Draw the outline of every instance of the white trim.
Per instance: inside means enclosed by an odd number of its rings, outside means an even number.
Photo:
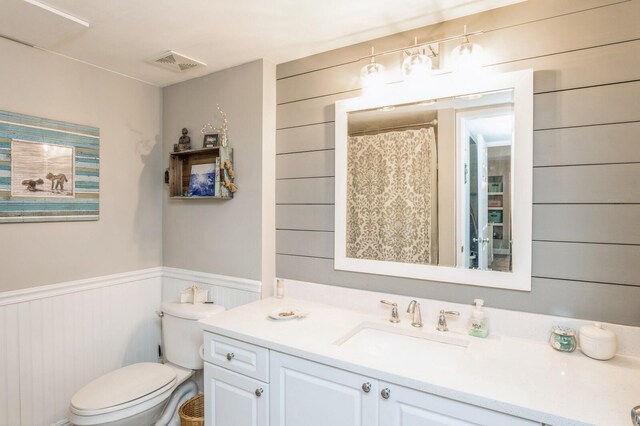
[[[40,299],[84,291],[92,289],[128,283],[134,281],[157,278],[162,277],[162,267],[151,268],[103,276],[48,285],[4,292],[0,292],[0,306],[15,304]]]
[[[361,97],[342,100],[335,103],[335,228],[334,269],[472,285],[526,291],[531,291],[532,214],[533,174],[533,71],[528,69],[494,75],[479,75],[471,79],[460,79],[453,75],[445,75],[434,77],[429,85],[421,88],[397,87],[390,93],[373,98]],[[348,258],[346,254],[346,243],[347,129],[348,112],[378,108],[390,105],[408,104],[430,99],[439,99],[500,90],[513,90],[514,116],[514,145],[512,151],[512,208],[513,272],[480,271],[451,267],[409,264]]]
[[[260,294],[262,285],[260,281],[202,272],[168,267],[163,267],[163,277],[173,278],[188,281],[195,281],[199,283],[229,288],[251,292]]]
[[[188,270],[164,267],[155,267],[146,269],[65,282],[4,292],[0,292],[0,306],[9,305],[73,293],[149,279],[168,277],[229,288],[260,294],[262,285],[260,281]]]

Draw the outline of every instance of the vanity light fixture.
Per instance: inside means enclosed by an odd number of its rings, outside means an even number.
[[[467,73],[478,69],[482,66],[482,62],[484,58],[483,49],[479,44],[471,43],[468,38],[469,34],[467,34],[466,25],[464,27],[463,42],[455,48],[453,50],[451,54],[451,67],[453,72],[458,73]]]
[[[402,52],[404,56],[401,68],[405,82],[411,83],[415,82],[424,83],[430,76],[433,65],[433,58],[438,57],[439,44],[456,40],[463,39],[463,43],[454,49],[451,60],[454,70],[469,70],[480,66],[482,59],[481,55],[482,49],[481,45],[469,43],[469,37],[482,34],[483,31],[467,33],[465,25],[463,34],[426,42],[418,43],[416,37],[412,46],[389,50],[376,54],[372,46],[371,54],[354,60],[349,63],[356,63],[365,59],[371,61],[360,70],[361,87],[365,95],[380,93],[386,83],[385,67],[375,61],[377,56],[383,56]]]
[[[432,60],[426,53],[425,47],[415,47],[411,49],[404,50],[404,59],[402,65],[402,71],[405,81],[411,84],[419,84],[425,81],[430,75],[432,68]],[[414,46],[418,46],[417,37],[414,37]],[[429,48],[435,57],[435,53],[429,44]]]
[[[380,91],[384,86],[386,82],[385,79],[385,68],[382,64],[376,63],[375,58],[374,47],[371,47],[370,63],[361,68],[360,75],[363,91],[367,94],[374,94]]]

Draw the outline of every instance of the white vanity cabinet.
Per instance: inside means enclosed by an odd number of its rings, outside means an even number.
[[[268,376],[269,350],[265,348],[232,339],[205,331],[203,349],[204,371],[205,411],[205,426],[269,426],[269,380]]]
[[[270,368],[271,384],[270,417],[272,426],[369,426],[377,424],[378,404],[378,389],[376,380],[335,368],[272,351]]]
[[[541,426],[539,423],[420,391],[271,350],[211,333],[205,332],[204,340],[205,426],[428,426],[463,426],[467,425],[504,426]]]
[[[379,425],[390,426],[474,426],[478,425],[495,426],[540,426],[540,423],[520,418],[442,397],[393,384],[380,381],[379,385],[381,399],[379,407]]]
[[[291,356],[272,351],[270,367],[271,384],[270,417],[272,426],[427,426],[541,426],[539,423],[393,384]]]
[[[269,426],[269,385],[259,381],[210,364],[205,362],[205,425],[210,426]]]

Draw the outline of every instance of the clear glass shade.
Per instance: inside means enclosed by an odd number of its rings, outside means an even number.
[[[374,62],[370,62],[372,63],[366,65],[361,69],[360,76],[362,88],[366,90],[377,89],[381,88],[386,83],[385,78],[385,67],[382,65]]]
[[[402,64],[402,71],[405,81],[410,81],[414,82],[419,81],[423,81],[430,76],[432,68],[432,60],[425,53],[415,52],[404,56],[405,57]]]
[[[483,50],[481,46],[467,41],[459,45],[452,51],[451,58],[451,67],[453,72],[464,72],[474,70],[479,68],[482,66],[483,56]]]

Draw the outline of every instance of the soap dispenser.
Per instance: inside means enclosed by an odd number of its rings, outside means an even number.
[[[472,312],[469,322],[468,329],[468,334],[472,336],[484,338],[488,337],[489,331],[487,320],[485,317],[485,313],[483,309],[484,301],[481,299],[474,299],[475,308]]]

